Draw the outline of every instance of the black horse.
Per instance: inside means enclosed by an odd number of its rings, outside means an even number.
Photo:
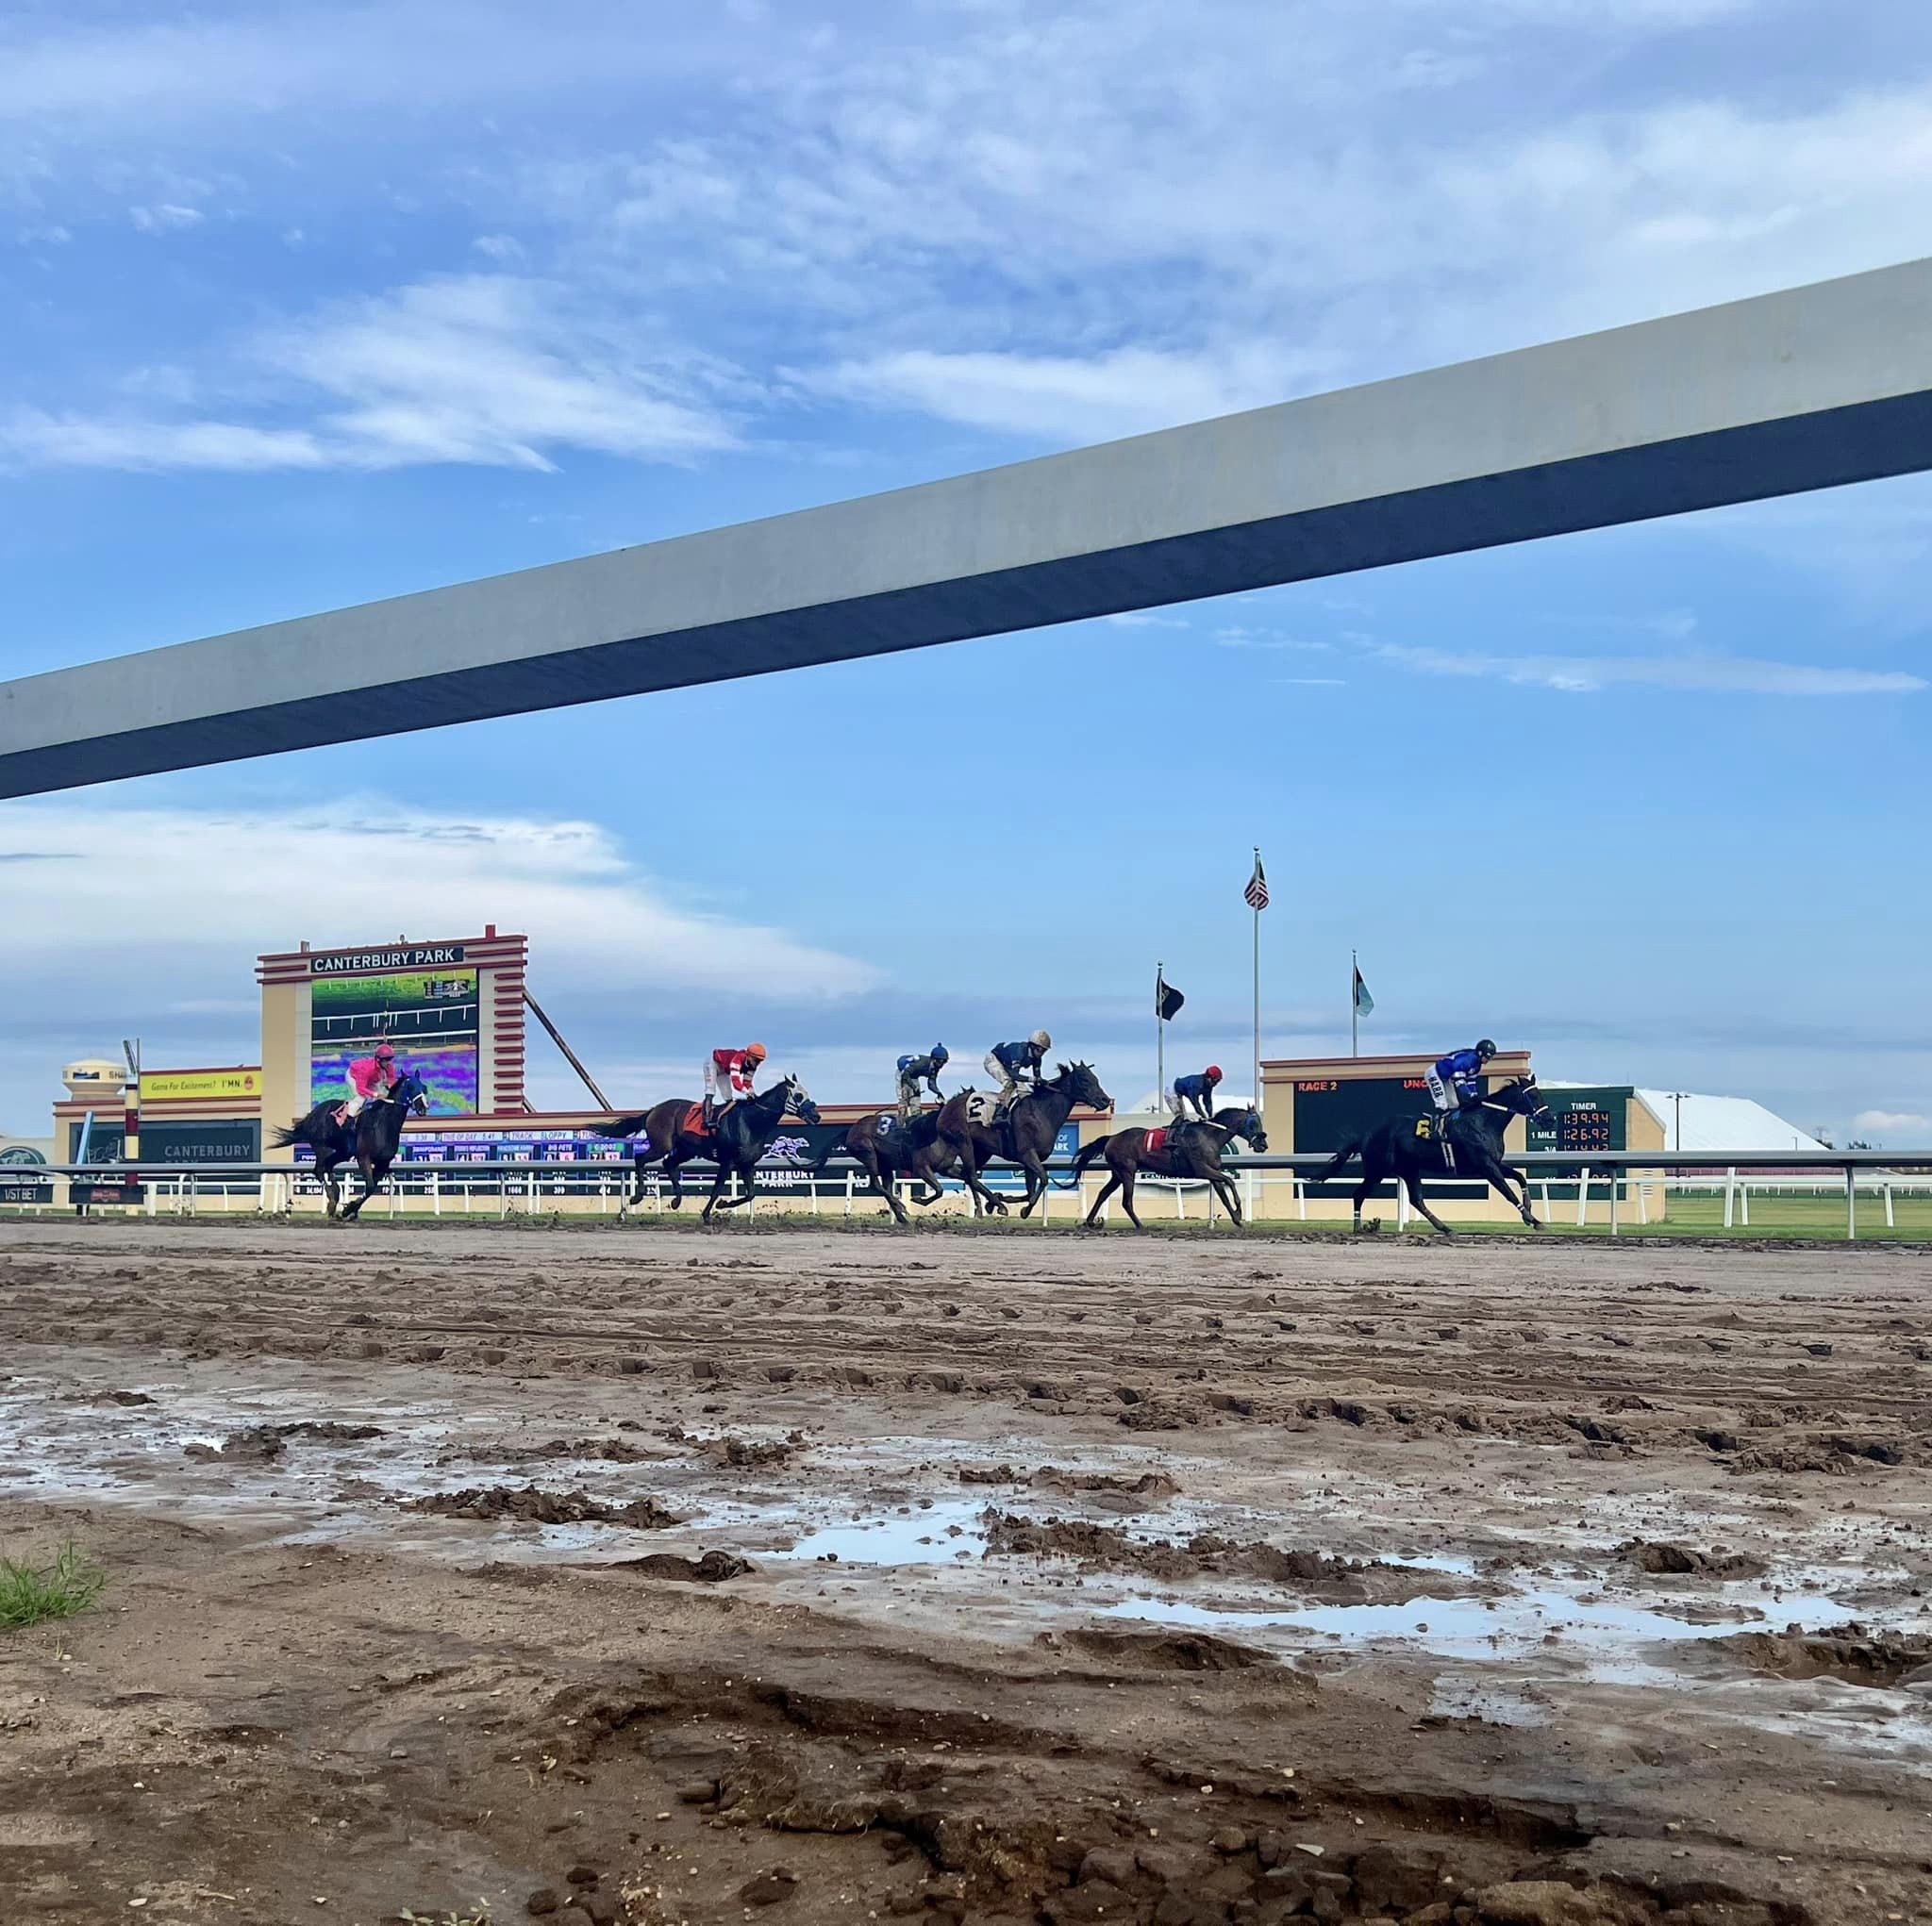
[[[1171,1126],[1159,1133],[1159,1143],[1150,1141],[1157,1134],[1143,1128],[1132,1128],[1101,1137],[1082,1146],[1074,1165],[1077,1176],[1096,1158],[1104,1156],[1111,1173],[1084,1222],[1091,1227],[1110,1194],[1119,1187],[1126,1214],[1137,1229],[1143,1228],[1133,1207],[1135,1180],[1141,1174],[1209,1183],[1239,1228],[1243,1220],[1238,1193],[1220,1158],[1227,1142],[1240,1137],[1256,1152],[1266,1152],[1267,1141],[1258,1112],[1252,1107],[1227,1106],[1217,1112],[1211,1123],[1196,1121]]]
[[[1050,1182],[1044,1159],[1051,1154],[1059,1131],[1076,1104],[1100,1111],[1111,1110],[1112,1100],[1099,1084],[1091,1064],[1058,1064],[1056,1077],[1039,1082],[1015,1100],[1004,1116],[996,1115],[992,1094],[968,1090],[950,1098],[938,1112],[938,1140],[958,1160],[961,1174],[977,1205],[1002,1212],[1005,1206],[980,1180],[979,1171],[986,1162],[998,1159],[1019,1165],[1026,1174],[1027,1195],[1020,1215],[1027,1217],[1045,1193]]]
[[[924,1208],[944,1194],[938,1177],[957,1174],[959,1167],[956,1154],[938,1137],[938,1110],[920,1111],[908,1124],[902,1124],[894,1112],[887,1111],[860,1119],[828,1150],[825,1161],[841,1153],[856,1160],[867,1173],[870,1191],[884,1198],[901,1226],[910,1221],[896,1192],[896,1179],[908,1178],[924,1188],[915,1188],[911,1201]],[[1004,1212],[1004,1204],[994,1198],[995,1206]]]
[[[272,1141],[276,1149],[308,1143],[315,1152],[315,1174],[325,1183],[327,1217],[352,1221],[380,1187],[398,1154],[405,1118],[411,1109],[420,1116],[427,1110],[427,1090],[420,1075],[407,1071],[394,1084],[388,1099],[372,1098],[347,1124],[336,1121],[341,1101],[333,1099],[319,1104],[289,1129],[276,1129]],[[360,1171],[365,1187],[362,1194],[340,1210],[341,1186],[336,1168],[352,1160]]]
[[[1542,1228],[1529,1206],[1526,1180],[1515,1176],[1502,1162],[1504,1131],[1512,1115],[1544,1121],[1550,1117],[1532,1074],[1501,1085],[1475,1104],[1454,1112],[1453,1135],[1444,1142],[1445,1116],[1398,1117],[1374,1127],[1366,1137],[1346,1142],[1311,1182],[1329,1182],[1352,1157],[1360,1156],[1364,1175],[1352,1199],[1354,1229],[1360,1231],[1362,1204],[1374,1187],[1393,1173],[1404,1186],[1414,1207],[1443,1236],[1454,1236],[1424,1202],[1421,1187],[1423,1175],[1480,1178],[1500,1192],[1531,1229]]]
[[[813,1125],[820,1121],[818,1109],[797,1078],[787,1076],[763,1092],[732,1104],[708,1134],[693,1124],[701,1106],[687,1099],[675,1099],[593,1127],[595,1136],[624,1139],[644,1131],[651,1147],[637,1156],[637,1190],[631,1204],[641,1200],[644,1167],[659,1157],[673,1183],[672,1208],[680,1208],[683,1195],[679,1173],[681,1165],[697,1157],[714,1160],[717,1172],[700,1220],[708,1223],[715,1208],[733,1209],[753,1201],[752,1173],[778,1134],[786,1117],[794,1115]],[[743,1195],[720,1202],[732,1177],[742,1179]]]

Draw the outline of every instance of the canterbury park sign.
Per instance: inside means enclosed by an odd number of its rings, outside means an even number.
[[[310,974],[315,976],[381,974],[464,963],[467,946],[457,944],[412,945],[375,950],[318,952],[309,955]]]

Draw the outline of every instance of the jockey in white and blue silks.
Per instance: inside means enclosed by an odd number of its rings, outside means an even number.
[[[1046,1052],[1051,1048],[1051,1036],[1041,1028],[1024,1040],[998,1044],[987,1055],[983,1064],[989,1073],[999,1082],[999,1105],[1004,1109],[1020,1094],[1023,1078],[1028,1085],[1038,1081]]]
[[[1446,1120],[1460,1109],[1476,1106],[1485,1093],[1481,1075],[1490,1059],[1496,1054],[1496,1045],[1489,1038],[1481,1038],[1474,1048],[1456,1051],[1444,1056],[1424,1073],[1437,1112]]]

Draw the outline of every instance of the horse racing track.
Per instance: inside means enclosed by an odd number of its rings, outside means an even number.
[[[1445,1926],[1732,1926],[1932,1918],[1932,1265],[1910,1252],[941,1238],[810,1232],[27,1223],[0,1232],[0,1552],[41,1565],[70,1540],[108,1581],[91,1610],[0,1635],[0,1912],[11,1921],[588,1920],[1420,1921]]]

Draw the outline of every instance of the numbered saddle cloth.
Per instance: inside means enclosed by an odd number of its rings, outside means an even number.
[[[965,1113],[968,1121],[975,1126],[991,1128],[998,1122],[1002,1115],[997,1093],[974,1090],[967,1093],[965,1099]]]

